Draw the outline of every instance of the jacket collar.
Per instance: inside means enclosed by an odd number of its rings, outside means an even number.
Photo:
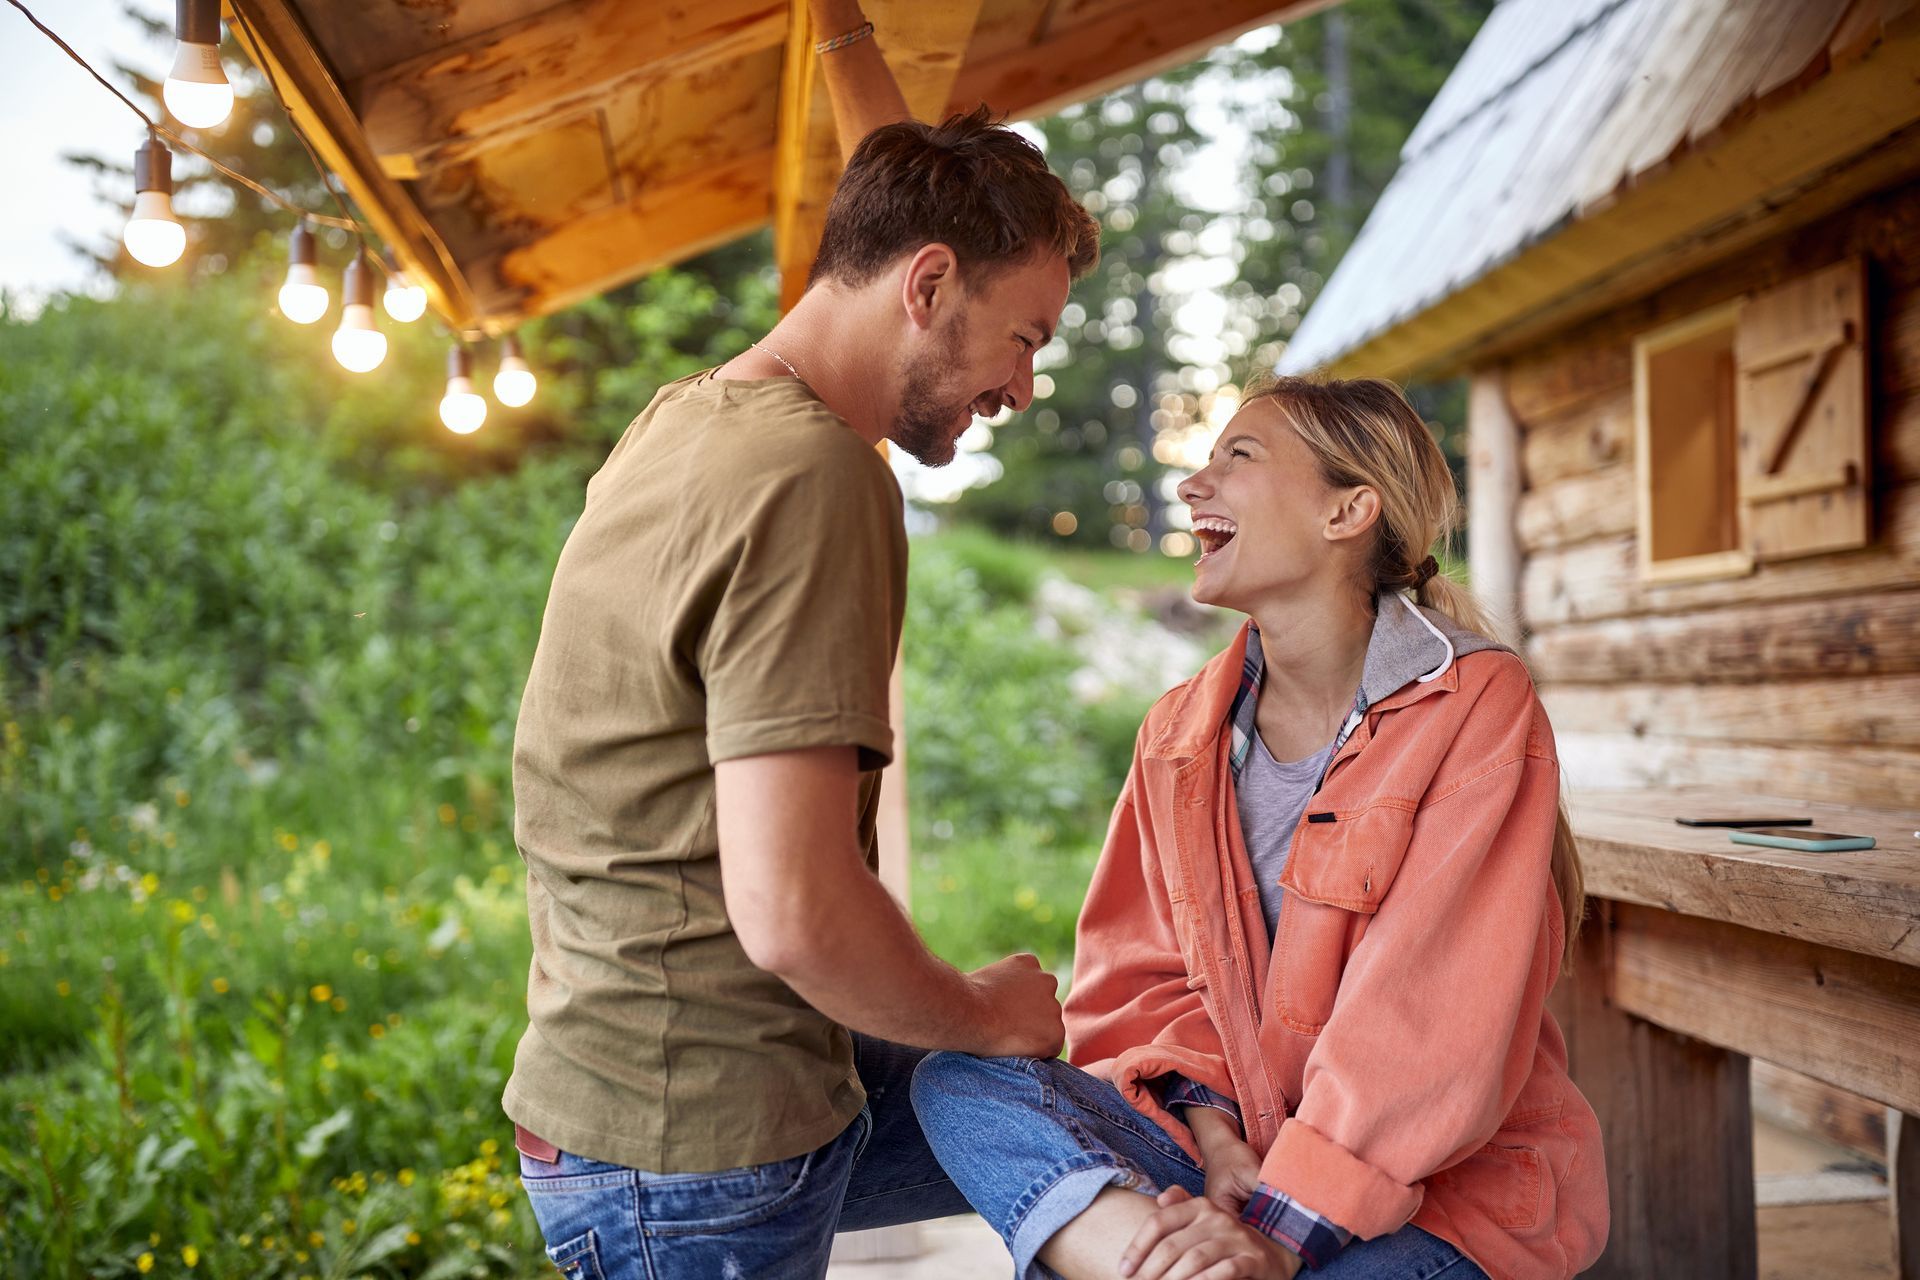
[[[1356,708],[1360,712],[1387,710],[1407,705],[1433,692],[1450,691],[1459,687],[1454,662],[1464,654],[1487,649],[1504,650],[1504,646],[1464,628],[1442,613],[1419,606],[1400,593],[1383,593],[1376,598],[1374,627],[1370,636]],[[1218,742],[1243,683],[1259,664],[1257,627],[1248,619],[1227,649],[1214,657],[1182,690],[1163,728],[1148,745],[1147,753],[1157,758],[1176,759],[1200,755]]]

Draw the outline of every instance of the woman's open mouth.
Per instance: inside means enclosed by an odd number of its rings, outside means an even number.
[[[1204,550],[1196,563],[1203,562],[1227,545],[1237,535],[1237,526],[1231,521],[1216,516],[1207,516],[1194,520],[1192,532]]]

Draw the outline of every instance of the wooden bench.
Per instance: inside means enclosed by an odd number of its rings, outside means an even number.
[[[1554,1009],[1566,1032],[1573,1075],[1599,1114],[1605,1132],[1613,1221],[1609,1248],[1591,1276],[1753,1277],[1757,1269],[1748,1059],[1762,1058],[1891,1107],[1888,1151],[1894,1248],[1901,1280],[1920,1280],[1920,1120],[1920,1012],[1920,815],[1701,789],[1575,792],[1571,806],[1592,905],[1573,970],[1554,995]],[[1676,816],[1809,816],[1817,829],[1873,835],[1878,847],[1858,852],[1804,853],[1732,844],[1727,829],[1680,827]]]

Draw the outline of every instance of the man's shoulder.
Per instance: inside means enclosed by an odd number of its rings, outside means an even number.
[[[665,389],[650,411],[657,425],[676,437],[685,461],[720,481],[724,489],[739,498],[815,481],[840,486],[894,483],[886,460],[840,417],[798,384],[747,383],[732,388],[685,379]]]

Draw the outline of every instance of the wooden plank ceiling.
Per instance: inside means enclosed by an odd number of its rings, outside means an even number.
[[[498,333],[775,222],[778,258],[791,286],[803,278],[840,162],[802,4],[775,0],[437,0],[227,0],[240,42],[277,78],[295,116],[382,235],[425,281],[436,308],[458,331]],[[1016,119],[1043,114],[1187,60],[1256,26],[1320,9],[1332,0],[1188,0],[1176,8],[1156,0],[872,0],[866,5],[914,111],[925,119],[984,103]]]

